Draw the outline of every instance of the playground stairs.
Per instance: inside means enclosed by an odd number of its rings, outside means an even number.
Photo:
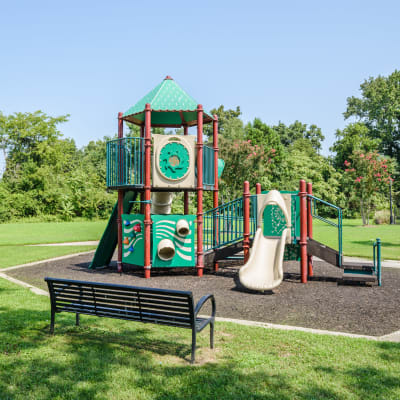
[[[374,264],[365,262],[361,263],[353,262],[343,262],[343,258],[338,251],[313,239],[309,239],[307,248],[308,254],[315,256],[325,261],[330,264],[343,270],[342,280],[345,282],[369,282],[376,283],[378,278],[375,273],[375,268]]]
[[[214,249],[209,250],[204,253],[204,265],[211,265],[215,262],[232,259],[237,255],[243,251],[243,241],[239,241],[241,242],[232,243],[220,248]],[[242,259],[244,257],[237,257],[238,259]]]

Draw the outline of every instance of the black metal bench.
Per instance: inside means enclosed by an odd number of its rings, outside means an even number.
[[[192,293],[188,291],[168,290],[103,283],[51,278],[46,277],[50,295],[51,307],[51,319],[50,332],[54,333],[55,314],[62,312],[71,312],[76,314],[76,325],[79,325],[79,315],[82,314],[136,321],[146,323],[152,323],[184,328],[192,329],[192,340],[191,363],[195,362],[196,334],[210,324],[210,348],[214,347],[214,326],[216,309],[214,296],[210,294],[203,296],[195,307]],[[198,313],[205,302],[210,299],[212,306],[211,316],[206,318],[198,317]]]

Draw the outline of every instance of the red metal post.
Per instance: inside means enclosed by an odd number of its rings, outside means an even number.
[[[201,277],[203,274],[204,263],[203,256],[203,107],[199,104],[197,108],[197,262],[196,266],[197,272],[197,276]]]
[[[144,214],[144,194],[143,190],[140,194],[140,202],[141,200],[140,207],[140,214]],[[140,128],[140,136],[143,140],[144,139],[145,133],[144,125],[141,125]],[[141,158],[140,173],[143,178],[143,160],[143,155],[141,155]]]
[[[311,239],[313,238],[313,229],[312,222],[313,224],[312,215],[312,199],[309,197],[307,197],[307,228],[308,238]],[[311,277],[313,276],[313,262],[312,255],[308,254],[307,253],[308,265],[308,276]],[[308,183],[307,184],[307,194],[312,195],[312,183],[310,182]]]
[[[151,107],[148,102],[145,106],[145,184],[144,188],[145,210],[144,225],[145,235],[144,262],[144,274],[145,278],[150,278],[150,271],[151,267],[150,262],[151,234],[151,206],[150,202],[151,198]]]
[[[261,194],[261,185],[260,183],[256,183],[256,193],[257,195]]]
[[[307,196],[306,187],[306,183],[304,180],[300,180],[299,190],[300,202],[300,255],[301,259],[300,263],[301,273],[301,283],[307,283],[307,215],[306,194]]]
[[[250,239],[250,195],[249,182],[245,180],[244,184],[243,199],[243,241],[244,260],[245,264],[247,262],[249,257]]]
[[[184,194],[184,214],[187,215],[189,214],[189,192],[185,191]],[[186,124],[184,127],[184,135],[188,135],[188,127]]]
[[[118,272],[122,273],[122,246],[123,248],[122,239],[122,219],[123,209],[124,189],[118,189],[118,201],[117,218],[118,240],[118,245],[117,266]],[[123,164],[124,160],[122,151],[121,147],[118,153],[118,159],[119,183],[121,183],[124,168]],[[118,116],[118,138],[121,139],[123,138],[123,122],[122,117],[123,113],[119,111]],[[120,141],[119,145],[122,145],[122,141]]]
[[[218,171],[218,155],[219,151],[218,144],[218,116],[214,114],[213,129],[213,137],[214,159],[214,181],[213,204],[213,208],[217,208],[219,204],[219,194]],[[218,211],[214,220],[214,236],[215,244],[219,244],[218,243],[219,224]],[[217,261],[214,264],[214,271],[218,271],[219,266]]]

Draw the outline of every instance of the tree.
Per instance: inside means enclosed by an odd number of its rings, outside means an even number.
[[[351,194],[353,198],[357,200],[359,204],[363,225],[368,225],[370,212],[374,206],[374,202],[377,193],[383,190],[387,190],[388,185],[392,179],[391,173],[394,171],[394,163],[390,158],[381,156],[377,151],[370,152],[365,154],[359,150],[355,150],[351,156],[344,163],[346,167],[344,176],[345,184],[347,187],[347,192]]]
[[[363,82],[360,86],[361,94],[360,98],[354,96],[347,98],[347,109],[344,115],[345,119],[355,117],[366,125],[369,130],[371,137],[380,140],[379,146],[379,150],[390,157],[395,157],[398,163],[400,160],[400,71],[395,70],[392,74],[387,77],[379,76],[376,78],[371,77]]]
[[[292,144],[296,141],[300,139],[307,139],[311,144],[314,149],[319,152],[321,148],[321,144],[325,137],[322,133],[321,129],[314,124],[307,127],[307,124],[304,124],[296,120],[295,122],[288,126],[281,122],[279,122],[277,126],[272,126],[272,128],[278,135],[280,139],[282,144],[286,147]]]
[[[331,203],[340,205],[344,203],[344,197],[340,195],[339,187],[340,183],[340,175],[333,167],[326,158],[318,154],[307,139],[302,138],[296,141],[287,148],[287,152],[283,158],[281,165],[274,182],[274,188],[281,190],[298,190],[299,180],[304,179],[313,184],[313,194]]]
[[[224,106],[220,105],[219,107],[210,111],[213,116],[214,114],[218,116],[218,130],[219,136],[233,140],[244,140],[244,130],[243,121],[239,118],[241,114],[240,106],[237,106],[235,110],[231,109],[225,110]],[[212,138],[213,132],[212,124],[204,125],[204,134],[210,138]]]
[[[250,186],[254,187],[256,183],[260,182],[264,188],[270,187],[270,172],[274,162],[275,154],[275,148],[270,148],[266,149],[263,145],[253,144],[251,140],[234,142],[221,136],[220,147],[220,153],[225,162],[225,168],[221,178],[220,188],[221,196],[224,201],[231,200],[241,196],[243,192],[243,183],[246,179],[250,182]]]
[[[335,134],[337,140],[330,149],[332,151],[336,153],[333,160],[335,168],[338,169],[343,170],[345,160],[348,160],[355,151],[360,151],[363,153],[367,153],[378,149],[380,143],[380,139],[371,138],[368,127],[364,123],[358,122],[347,125],[343,130],[337,130]]]

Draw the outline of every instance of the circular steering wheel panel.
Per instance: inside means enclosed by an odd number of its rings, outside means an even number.
[[[175,142],[166,144],[160,151],[159,163],[159,167],[162,174],[167,178],[171,180],[177,180],[183,178],[187,174],[189,167],[189,153],[187,149],[183,144]]]

